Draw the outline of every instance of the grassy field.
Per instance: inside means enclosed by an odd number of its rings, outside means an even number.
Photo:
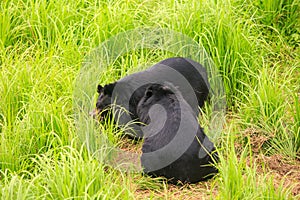
[[[296,199],[300,197],[300,1],[296,0],[226,0],[222,1],[186,0],[85,0],[68,1],[64,0],[1,0],[0,5],[0,194],[1,199],[176,199]],[[195,184],[173,186],[160,179],[152,179],[141,174],[119,171],[108,165],[89,151],[79,138],[76,128],[73,106],[74,83],[86,56],[104,41],[119,33],[139,27],[159,27],[181,32],[204,46],[222,75],[227,100],[226,121],[217,145],[220,156],[219,174],[211,180]],[[133,51],[121,56],[106,72],[102,72],[99,82],[105,84],[123,77],[136,67],[148,63],[154,63],[173,55],[160,50],[150,49],[143,51]],[[108,122],[98,128],[113,142],[132,151],[140,151],[140,146],[133,144],[125,138],[119,143],[121,132]]]

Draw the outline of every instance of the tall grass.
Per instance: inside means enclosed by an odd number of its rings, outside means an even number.
[[[253,161],[253,156],[251,150],[251,146],[248,142],[238,156],[235,149],[236,134],[238,134],[233,127],[229,127],[230,134],[229,134],[224,138],[223,149],[224,152],[221,154],[220,161],[219,170],[220,172],[217,179],[220,183],[219,193],[217,197],[219,199],[287,199],[292,199],[292,196],[288,193],[290,193],[291,188],[286,188],[283,184],[283,180],[279,181],[278,188],[274,187],[274,183],[273,181],[275,178],[267,172],[263,175],[258,175],[258,169],[260,166]]]
[[[32,162],[37,165],[33,173],[24,173],[24,175],[18,176],[6,170],[0,175],[4,176],[1,194],[1,199],[66,199],[70,198],[89,199],[101,199],[105,198],[110,199],[131,199],[133,196],[129,189],[130,189],[129,180],[128,180],[118,172],[110,169],[105,166],[100,164],[90,155],[83,149],[79,150],[79,151],[70,146],[50,150],[45,154],[36,157]]]
[[[111,1],[77,0],[72,2],[63,0],[6,0],[0,2],[0,193],[1,199],[133,199],[139,192],[147,190],[151,199],[160,198],[156,194],[160,192],[166,200],[172,195],[167,183],[138,174],[121,172],[108,166],[84,147],[76,131],[72,97],[75,79],[86,56],[102,42],[119,33],[139,27],[160,27],[182,32],[204,46],[218,68],[223,79],[226,93],[228,117],[218,144],[220,155],[219,174],[212,182],[212,190],[218,190],[213,198],[226,199],[283,199],[290,198],[291,190],[282,184],[274,187],[274,178],[266,171],[261,172],[257,170],[260,166],[252,158],[252,151],[248,136],[239,137],[248,128],[252,128],[258,134],[267,138],[260,152],[266,155],[281,154],[285,160],[296,162],[300,155],[300,107],[299,103],[300,79],[299,65],[300,61],[300,5],[299,1],[267,0],[242,1],[238,0],[212,1],[199,1],[117,0]],[[169,52],[153,49],[144,49],[130,52],[120,57],[100,76],[99,83],[103,84],[111,82],[137,70],[141,66],[159,61],[173,55]],[[111,143],[118,144],[122,131],[108,121],[104,125],[100,125],[100,132],[108,138]],[[242,152],[236,151],[236,143],[244,143]],[[180,194],[179,198],[194,197],[191,192],[186,196]],[[106,150],[100,149],[98,156]],[[201,121],[204,126],[209,123]]]

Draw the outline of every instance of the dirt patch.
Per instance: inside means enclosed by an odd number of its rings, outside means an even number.
[[[141,148],[141,144],[138,142],[136,142],[127,138],[122,138],[121,142],[120,142],[115,150],[111,152],[110,158],[111,159],[107,160],[108,164],[117,169],[121,171],[141,173],[142,171],[141,163],[140,161],[140,157],[142,153]]]
[[[254,153],[259,153],[265,143],[269,140],[275,136],[271,134],[267,135],[262,133],[258,130],[254,128],[248,128],[246,129],[245,129],[242,135],[244,137],[249,137],[250,139],[251,148]],[[243,143],[238,146],[244,147]]]
[[[275,186],[279,186],[282,180],[285,188],[292,188],[292,194],[296,196],[300,194],[300,162],[298,161],[293,161],[292,163],[285,160],[284,159],[282,155],[278,155],[266,156],[262,154],[255,156],[254,162],[259,166],[258,171],[259,173],[263,173],[267,172],[274,176],[274,180]],[[264,166],[264,170],[263,168],[262,166]]]
[[[254,155],[254,159],[253,161],[257,164],[259,173],[262,174],[268,173],[274,177],[274,182],[275,186],[279,186],[282,180],[285,188],[292,188],[292,194],[296,196],[296,195],[300,195],[300,160],[287,161],[283,156],[278,154],[270,156],[263,155],[261,152],[263,145],[275,135],[270,134],[267,136],[263,133],[256,129],[252,128],[248,128],[243,131],[242,137],[248,137],[250,140],[251,148]],[[244,144],[237,143],[235,145],[238,150],[244,147]],[[250,162],[247,163],[250,164]]]
[[[186,184],[182,186],[171,185],[166,185],[166,186],[163,190],[159,191],[147,190],[136,190],[136,199],[171,199],[169,200],[177,199],[181,200],[185,199],[194,200],[211,199],[217,195],[217,191],[216,189],[212,189],[212,182],[213,180],[210,181],[197,183],[198,184]]]

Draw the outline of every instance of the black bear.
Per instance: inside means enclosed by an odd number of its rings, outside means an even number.
[[[141,162],[145,173],[154,176],[163,176],[173,183],[180,181],[183,183],[193,183],[205,180],[217,173],[217,169],[210,164],[218,161],[218,155],[215,151],[214,145],[207,137],[198,123],[197,117],[180,93],[171,83],[164,83],[164,85],[158,84],[153,84],[147,88],[144,95],[140,101],[137,108],[137,113],[140,120],[146,124],[142,129],[144,133],[144,142],[142,148]]]
[[[144,95],[146,88],[150,85],[156,83],[162,83],[167,81],[178,87],[183,97],[193,109],[197,113],[198,106],[202,107],[209,93],[210,87],[208,81],[206,69],[200,64],[190,59],[179,57],[175,57],[166,59],[143,71],[129,75],[113,83],[104,86],[98,85],[97,91],[99,94],[96,105],[96,109],[93,113],[94,115],[100,112],[104,117],[107,112],[101,112],[105,109],[114,103],[125,108],[125,109],[129,111],[129,116],[121,118],[123,119],[121,123],[125,124],[132,120],[138,120],[136,108],[140,100]],[[143,137],[138,131],[133,135],[138,138]]]

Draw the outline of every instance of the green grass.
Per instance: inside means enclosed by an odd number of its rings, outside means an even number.
[[[108,166],[105,160],[110,153],[108,148],[118,144],[124,129],[118,129],[109,121],[92,130],[86,128],[96,125],[92,119],[77,127],[73,104],[76,78],[85,59],[93,49],[99,46],[102,42],[119,33],[139,27],[159,27],[181,32],[204,46],[221,74],[225,89],[227,106],[226,123],[217,144],[220,154],[219,175],[207,184],[211,187],[204,189],[212,199],[283,199],[296,198],[291,185],[286,186],[284,179],[278,182],[267,167],[263,170],[265,164],[254,162],[257,152],[253,152],[252,135],[243,134],[249,129],[254,131],[254,137],[266,138],[258,152],[264,156],[281,155],[285,161],[299,165],[300,151],[300,7],[299,1],[265,0],[184,1],[130,0],[97,1],[33,0],[6,0],[0,2],[0,198],[8,199],[133,199],[137,196],[141,198],[147,196],[151,199],[170,199],[176,193],[176,198],[183,199],[196,196],[186,188],[177,187],[177,193],[169,189],[169,185],[161,180],[148,178],[139,173],[123,172]],[[128,52],[118,58],[99,74],[99,83],[109,83],[137,70],[139,66],[144,66],[174,55],[174,53],[156,49],[143,49]],[[201,123],[207,131],[209,116],[203,116]],[[96,133],[83,144],[85,133]],[[200,183],[193,186],[201,188],[205,183]],[[237,143],[243,146],[238,148]]]

